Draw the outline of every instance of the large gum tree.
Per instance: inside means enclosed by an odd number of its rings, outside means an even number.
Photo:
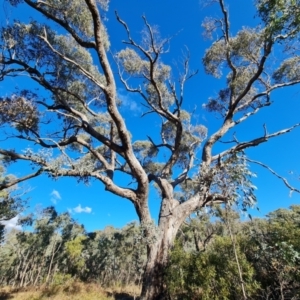
[[[255,201],[247,157],[244,150],[259,145],[296,128],[299,124],[271,133],[266,132],[253,139],[241,142],[234,137],[223,151],[212,150],[220,139],[234,130],[237,125],[248,120],[259,111],[271,105],[271,93],[278,89],[298,84],[300,80],[300,58],[295,45],[299,39],[300,5],[299,0],[257,0],[256,6],[261,25],[254,28],[243,28],[234,35],[230,31],[229,15],[224,0],[211,0],[219,6],[219,17],[205,18],[203,25],[208,35],[217,37],[204,55],[203,64],[206,72],[216,77],[224,77],[224,88],[219,91],[217,96],[206,101],[206,108],[222,119],[220,127],[208,137],[206,127],[192,123],[191,112],[183,110],[185,82],[196,74],[189,71],[189,56],[185,57],[181,74],[175,81],[171,75],[172,67],[163,63],[162,56],[168,49],[169,39],[161,39],[156,29],[143,17],[145,28],[141,42],[135,41],[126,22],[116,13],[115,22],[119,22],[127,38],[123,49],[114,55],[110,55],[110,45],[105,25],[105,14],[109,0],[9,0],[10,4],[17,7],[21,3],[29,6],[45,17],[45,22],[32,20],[28,25],[16,20],[1,28],[0,76],[3,81],[10,76],[17,78],[25,75],[40,87],[39,91],[26,89],[12,92],[10,96],[2,96],[0,104],[0,123],[7,138],[25,140],[34,146],[25,150],[1,148],[0,153],[6,162],[17,163],[21,161],[27,162],[31,171],[17,179],[1,184],[1,189],[44,173],[54,178],[68,176],[88,180],[92,178],[101,181],[107,191],[132,202],[141,223],[147,244],[148,258],[144,273],[141,299],[160,299],[166,296],[163,280],[163,271],[168,259],[168,253],[180,226],[192,213],[215,203],[230,203],[238,201],[245,207]],[[161,122],[158,132],[153,127],[147,134],[148,140],[136,140],[129,131],[124,118],[120,112],[116,82],[121,83],[127,92],[140,96],[146,110],[145,115],[156,115]],[[161,200],[158,222],[154,223],[148,206],[150,184],[158,190]],[[282,180],[289,188],[293,189],[286,180],[267,166],[261,164]],[[115,179],[117,173],[124,174],[124,184],[120,185]],[[126,178],[133,178],[134,184],[128,187]],[[274,51],[280,54],[280,64],[275,58]]]

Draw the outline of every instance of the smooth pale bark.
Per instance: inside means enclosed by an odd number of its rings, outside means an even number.
[[[30,262],[29,260],[26,264],[24,269],[21,274],[21,281],[19,286],[22,287],[24,286],[24,284],[27,273],[26,273],[28,268],[30,264]]]
[[[52,266],[55,254],[57,254],[55,253],[59,250],[60,246],[58,247],[57,251],[56,250],[55,252],[56,241],[54,241],[54,243],[52,247],[51,259],[50,262],[47,275],[46,279],[46,283],[48,283],[52,269]],[[60,244],[61,246],[61,243]]]
[[[164,274],[168,261],[169,252],[174,243],[175,238],[178,230],[184,221],[191,213],[204,205],[206,199],[205,195],[208,190],[208,185],[203,185],[201,193],[198,193],[187,201],[180,204],[180,202],[173,198],[174,194],[173,187],[166,179],[158,178],[153,178],[160,187],[163,192],[163,197],[161,205],[158,225],[155,229],[149,230],[148,234],[149,236],[147,262],[143,278],[141,298],[143,300],[148,300],[167,299],[168,297],[166,285],[164,283]],[[148,215],[140,211],[139,215],[143,216],[144,215]]]
[[[176,226],[176,220],[174,217],[170,216],[164,224],[165,228],[159,228],[162,230],[161,234],[157,240],[152,244],[148,246],[148,258],[143,278],[143,283],[142,288],[141,299],[145,300],[152,299],[162,299],[167,298],[166,287],[164,283],[164,277],[165,269],[167,265],[169,252],[173,244],[176,234],[178,230],[178,226]]]

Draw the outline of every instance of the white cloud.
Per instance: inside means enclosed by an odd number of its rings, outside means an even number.
[[[83,207],[82,207],[80,203],[78,206],[72,209],[73,212],[78,213],[90,213],[92,212],[92,208],[88,207],[89,206]]]
[[[123,107],[130,110],[131,111],[136,115],[142,112],[141,107],[138,103],[133,100],[132,98],[125,94],[126,92],[126,91],[118,89],[118,98],[121,100],[122,104]]]
[[[61,195],[60,194],[57,190],[53,190],[50,195],[60,200],[61,199]]]
[[[51,198],[51,201],[53,204],[57,204],[58,201],[62,199],[60,194],[57,190],[53,190],[50,194]]]
[[[22,230],[22,228],[19,224],[18,226],[19,217],[18,214],[17,216],[7,221],[1,221],[2,224],[5,225],[5,229],[9,231],[13,229]]]

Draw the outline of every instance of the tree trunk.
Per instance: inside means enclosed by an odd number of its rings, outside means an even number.
[[[169,215],[160,225],[158,229],[159,232],[156,241],[149,245],[147,250],[148,252],[148,258],[145,270],[143,277],[141,297],[140,300],[156,300],[169,299],[166,285],[164,282],[164,277],[168,261],[169,251],[173,244],[178,228],[176,220],[174,217]]]

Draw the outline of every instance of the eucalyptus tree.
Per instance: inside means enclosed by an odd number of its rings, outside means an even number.
[[[16,238],[17,231],[15,230],[10,230],[6,235],[6,237],[3,244],[1,245],[0,250],[1,255],[0,256],[0,272],[1,276],[0,281],[1,286],[6,286],[14,283],[12,281],[14,277],[14,268],[13,266],[17,258],[18,242]]]
[[[131,223],[120,229],[109,226],[103,230],[88,234],[85,243],[84,241],[85,246],[83,251],[83,255],[85,259],[85,266],[86,270],[81,278],[85,280],[91,280],[96,279],[103,285],[112,286],[116,284],[122,284],[126,285],[131,284],[140,284],[142,275],[146,260],[146,244],[140,227],[135,223]]]
[[[22,287],[30,285],[35,286],[39,285],[43,283],[50,284],[61,275],[72,276],[76,270],[76,274],[79,278],[82,270],[77,270],[85,264],[82,254],[83,244],[85,237],[84,227],[73,220],[68,213],[58,214],[53,207],[48,207],[35,217],[31,216],[32,230],[16,231],[11,232],[0,249],[1,263],[2,283],[13,286]]]
[[[142,299],[156,299],[164,296],[163,269],[167,262],[169,250],[181,225],[191,213],[214,203],[238,201],[245,207],[255,201],[245,149],[257,146],[294,129],[298,124],[269,134],[266,129],[264,134],[242,142],[234,138],[225,150],[219,151],[216,145],[224,136],[234,131],[237,126],[272,104],[271,93],[278,89],[300,83],[299,64],[300,60],[295,45],[299,36],[299,0],[279,1],[256,0],[256,6],[262,24],[254,28],[243,28],[235,34],[231,33],[228,12],[224,0],[213,0],[208,2],[219,4],[220,17],[206,18],[203,25],[208,35],[216,39],[204,54],[203,63],[206,72],[218,78],[225,78],[225,86],[216,97],[208,99],[205,107],[222,119],[220,127],[208,137],[206,127],[192,123],[191,112],[183,110],[185,82],[196,74],[189,70],[189,56],[184,59],[182,74],[176,82],[172,79],[172,67],[163,63],[163,57],[171,40],[160,38],[156,29],[143,17],[145,28],[141,42],[134,39],[126,22],[116,13],[116,18],[127,34],[126,47],[111,58],[109,49],[110,43],[106,31],[105,12],[108,8],[108,0],[44,0],[8,0],[13,5],[28,5],[47,18],[45,22],[32,20],[28,25],[16,20],[1,29],[1,79],[11,76],[15,77],[26,74],[45,92],[40,94],[38,90],[20,90],[2,98],[0,104],[0,119],[6,134],[11,138],[25,140],[34,146],[21,152],[17,149],[1,149],[0,153],[10,162],[26,161],[34,170],[19,178],[20,181],[45,173],[54,178],[70,176],[86,181],[93,178],[102,182],[107,191],[131,201],[140,220],[147,244],[148,259],[143,278]],[[129,132],[126,122],[119,109],[117,85],[120,80],[127,92],[140,95],[148,114],[152,114],[162,121],[157,138],[152,127],[147,140],[138,140]],[[150,186],[152,182],[159,192],[161,204],[157,225],[153,223],[148,204]],[[123,185],[117,181],[115,174],[124,174]],[[292,188],[286,180],[267,166],[262,164]],[[275,61],[276,50],[281,53],[281,62]],[[129,187],[124,182],[127,178],[135,183]]]

